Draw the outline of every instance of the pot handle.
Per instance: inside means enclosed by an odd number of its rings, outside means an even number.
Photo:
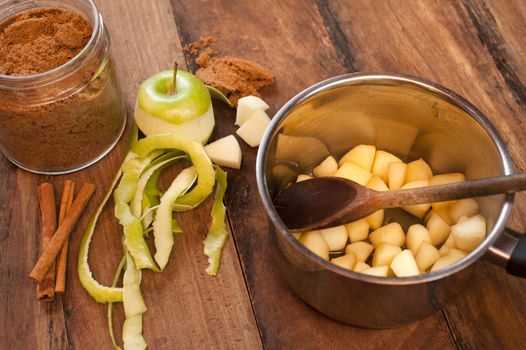
[[[490,261],[506,269],[509,274],[520,277],[526,278],[526,234],[521,234],[507,227],[494,244],[488,249]]]

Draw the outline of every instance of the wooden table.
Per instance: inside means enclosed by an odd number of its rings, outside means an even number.
[[[291,0],[271,1],[98,0],[98,4],[113,37],[113,53],[131,119],[138,84],[149,75],[171,66],[175,58],[181,67],[196,70],[192,57],[183,54],[182,46],[210,34],[217,39],[213,46],[222,55],[233,55],[257,61],[273,71],[277,79],[276,85],[261,91],[274,112],[299,91],[320,80],[347,72],[366,71],[401,73],[416,75],[442,83],[468,98],[489,117],[506,140],[518,170],[526,170],[526,2],[521,0],[409,1],[295,1]],[[526,283],[485,262],[477,265],[477,283],[452,305],[421,321],[399,329],[377,331],[355,328],[334,322],[308,307],[288,289],[273,266],[267,231],[268,224],[258,196],[254,171],[256,151],[241,143],[243,154],[242,170],[229,170],[229,186],[226,200],[231,233],[225,248],[219,275],[213,279],[205,274],[206,260],[202,252],[202,242],[209,223],[210,200],[196,211],[179,216],[185,234],[177,235],[175,251],[166,271],[161,274],[143,273],[145,299],[149,308],[144,318],[144,333],[151,349],[259,349],[406,348],[517,349],[526,347]],[[91,215],[123,158],[126,135],[115,150],[103,160],[86,170],[65,176],[37,176],[17,168],[0,156],[0,349],[107,349],[111,347],[106,326],[105,307],[93,301],[81,287],[75,269],[80,237],[90,215],[85,215],[71,238],[67,294],[51,303],[39,303],[34,298],[34,284],[26,277],[37,257],[39,219],[36,185],[49,180],[60,190],[65,178],[97,183],[98,191],[88,210]],[[109,207],[103,215],[96,235],[90,260],[97,278],[108,284],[120,258],[120,231]],[[234,111],[216,103],[216,138],[234,133]],[[526,196],[519,194],[509,226],[520,231],[526,230]],[[115,329],[119,338],[123,312],[118,306]]]

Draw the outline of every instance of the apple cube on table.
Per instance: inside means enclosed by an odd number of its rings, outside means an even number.
[[[238,169],[240,169],[242,157],[242,153],[238,142],[232,134],[223,138],[217,140],[205,146],[204,149],[207,154],[212,161],[213,162],[218,165]]]
[[[257,110],[264,111],[268,110],[269,106],[267,103],[260,98],[256,96],[246,96],[239,99],[236,112],[236,118],[235,125],[241,126],[248,120],[253,112]]]
[[[347,162],[351,162],[357,165],[370,172],[372,168],[374,162],[376,151],[376,147],[373,145],[358,145],[353,148],[349,151],[340,159],[339,164],[340,166]]]
[[[246,143],[252,147],[257,147],[260,143],[263,135],[267,127],[270,122],[270,119],[264,111],[260,110],[255,110],[250,116],[248,120],[246,120],[236,132]]]
[[[338,165],[336,161],[333,156],[329,156],[324,160],[317,166],[313,169],[313,174],[317,177],[332,176],[336,173],[338,169]]]

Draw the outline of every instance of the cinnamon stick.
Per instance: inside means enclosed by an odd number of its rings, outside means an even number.
[[[60,251],[59,256],[57,260],[56,275],[55,288],[55,293],[65,293],[66,272],[67,262],[68,240],[66,240]],[[61,225],[68,211],[72,204],[74,196],[75,183],[70,180],[66,180],[64,183],[62,192],[61,197],[58,221],[58,224]]]
[[[95,185],[87,183],[81,189],[64,219],[62,224],[58,227],[51,240],[38,260],[32,271],[30,272],[29,277],[39,282],[41,282],[47,272],[51,267],[59,252],[71,232],[95,191]]]
[[[43,252],[48,246],[57,227],[56,208],[55,201],[54,186],[50,183],[42,183],[38,188],[38,193],[41,217],[40,244],[40,252]],[[37,286],[36,298],[39,300],[43,300],[50,301],[54,299],[55,292],[54,288],[55,282],[55,265],[53,260],[50,267],[50,268]]]

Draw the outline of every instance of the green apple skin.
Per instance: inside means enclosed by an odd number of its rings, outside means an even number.
[[[211,105],[211,97],[208,90],[201,80],[189,73],[178,69],[176,79],[176,92],[171,96],[169,92],[172,86],[173,76],[173,70],[166,70],[152,76],[143,82],[139,88],[138,97],[137,101],[140,108],[155,117],[162,119],[171,124],[182,124],[197,118],[207,112]]]
[[[161,134],[174,134],[181,138],[199,142],[202,144],[206,144],[212,133],[215,125],[215,122],[213,108],[211,104],[207,110],[203,114],[192,120],[181,124],[173,124],[154,116],[143,109],[137,103],[135,107],[134,117],[138,127],[146,136]]]

